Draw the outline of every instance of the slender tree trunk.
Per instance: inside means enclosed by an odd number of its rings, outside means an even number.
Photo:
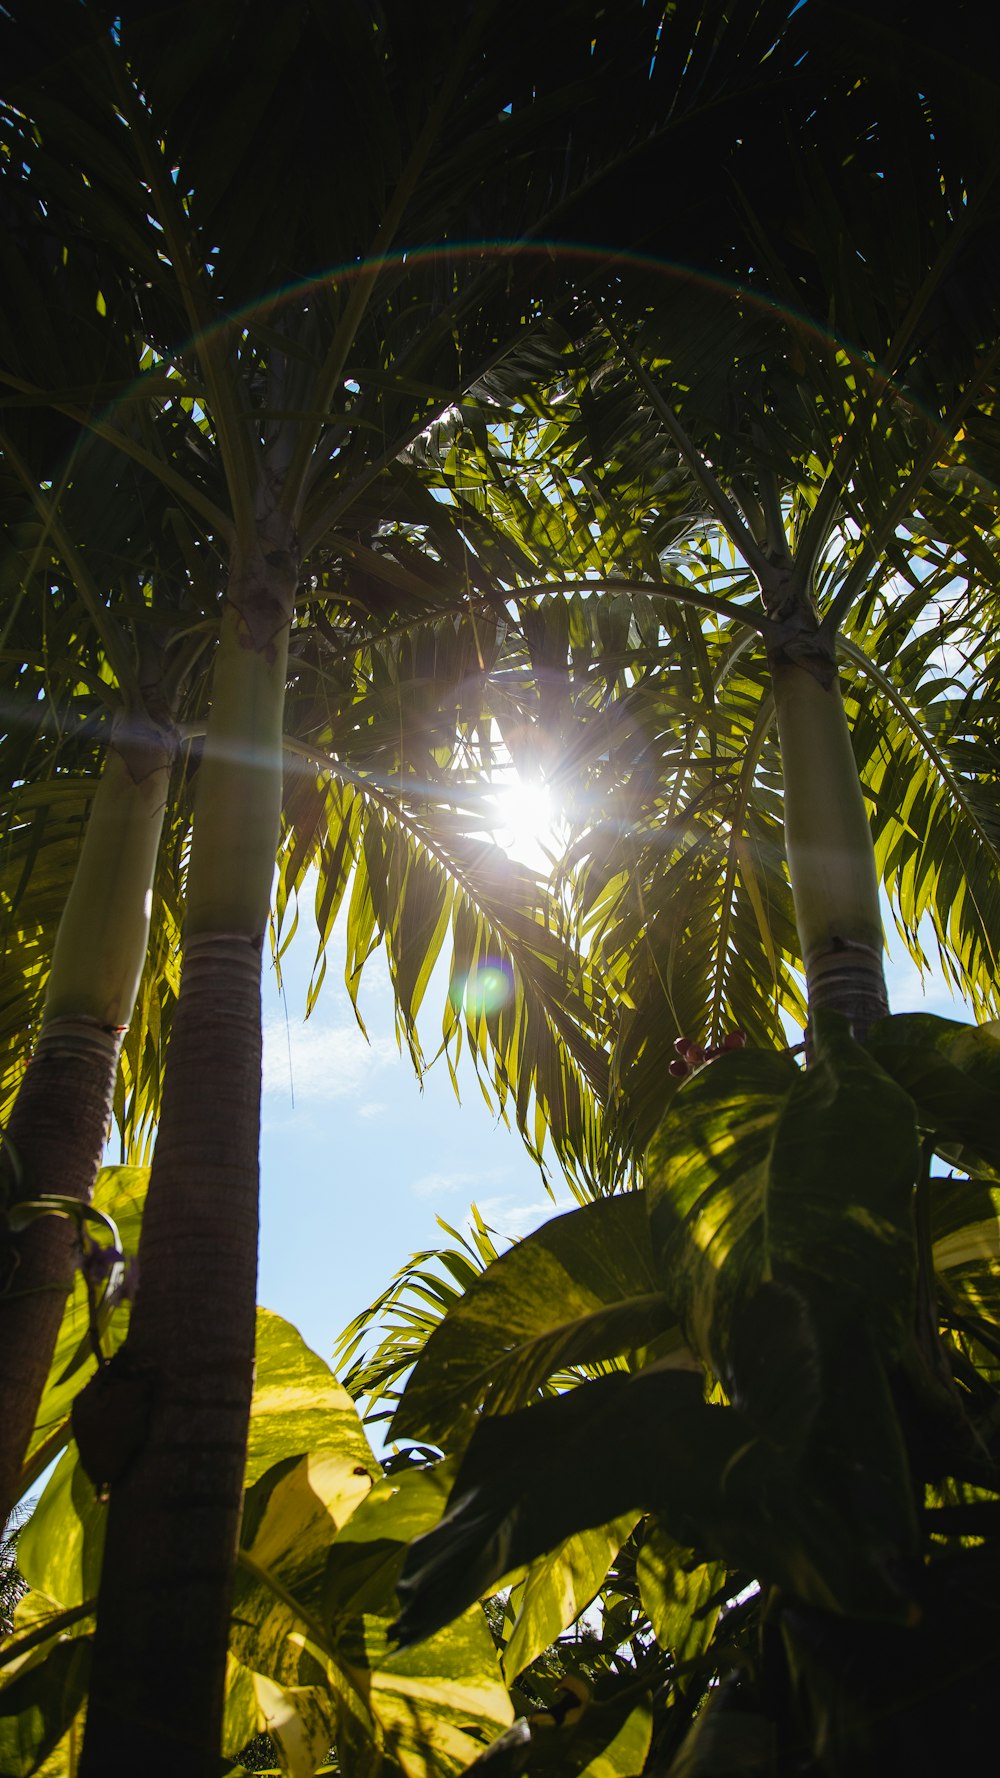
[[[147,949],[152,886],[176,738],[171,726],[123,717],[117,725],[91,809],[72,888],[56,938],[39,1042],[30,1061],[4,1137],[0,1181],[6,1206],[49,1193],[89,1200],[108,1133],[122,1035],[132,1012]],[[5,1520],[20,1494],[22,1468],[51,1362],[76,1258],[75,1233],[68,1221],[47,1215],[4,1237],[2,1293],[0,1297],[0,1520]]]
[[[148,1440],[123,1474],[95,1477],[112,1488],[83,1771],[119,1770],[128,1750],[146,1774],[217,1773],[224,1670],[253,1370],[257,1248],[257,1174],[260,1077],[260,952],[248,939],[189,939],[170,1045],[168,1075],[140,1248],[140,1283],[127,1345],[126,1389],[138,1383],[136,1412],[149,1417]]]
[[[810,1008],[827,1007],[845,1014],[858,1038],[889,1011],[884,977],[882,924],[873,844],[835,667],[818,651],[798,660],[781,651],[771,652],[770,665],[782,761],[786,849]]]
[[[233,568],[222,624],[209,726],[196,803],[181,995],[170,1042],[164,1098],[140,1245],[139,1284],[126,1345],[88,1390],[79,1432],[87,1429],[85,1463],[96,1481],[110,1487],[110,1505],[81,1778],[103,1778],[135,1759],[149,1778],[217,1778],[226,1657],[253,1369],[255,1311],[260,1090],[260,955],[269,904],[281,796],[281,724],[295,563],[275,518],[257,550]],[[123,1412],[131,1431],[119,1437]]]

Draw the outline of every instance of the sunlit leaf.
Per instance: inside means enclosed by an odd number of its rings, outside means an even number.
[[[670,1334],[677,1326],[668,1300],[657,1287],[643,1196],[623,1193],[553,1218],[497,1259],[454,1303],[421,1354],[394,1421],[393,1435],[444,1441],[454,1432],[467,1432],[472,1411],[484,1402],[489,1413],[526,1403],[549,1378],[567,1366],[615,1356]]]
[[[637,1575],[642,1599],[658,1641],[679,1665],[704,1652],[711,1640],[718,1615],[717,1605],[710,1606],[725,1578],[725,1569],[719,1563],[707,1563],[694,1551],[681,1547],[654,1522],[646,1526],[637,1561]]]
[[[503,1650],[504,1669],[511,1680],[583,1613],[600,1588],[617,1553],[634,1528],[637,1515],[628,1514],[606,1527],[578,1533],[544,1556],[532,1561],[517,1593],[517,1609],[513,1628]]]

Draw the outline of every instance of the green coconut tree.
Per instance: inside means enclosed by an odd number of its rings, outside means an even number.
[[[30,1479],[20,1471],[47,1375],[77,1252],[79,1209],[89,1198],[108,1136],[124,1038],[130,1098],[140,1123],[155,1110],[157,1069],[150,1054],[153,1000],[157,1018],[173,995],[169,983],[146,980],[136,1011],[154,905],[160,926],[166,905],[156,866],[178,740],[174,715],[191,658],[188,643],[165,648],[156,613],[175,604],[145,538],[139,567],[126,568],[132,540],[116,523],[113,466],[93,464],[97,480],[77,479],[76,500],[102,498],[103,537],[92,524],[83,544],[69,541],[74,512],[60,509],[49,478],[28,468],[24,451],[7,432],[2,454],[13,506],[31,515],[20,522],[30,544],[6,564],[18,594],[7,616],[4,658],[9,726],[2,746],[7,820],[3,853],[4,915],[9,959],[4,1024],[4,1189],[7,1235],[2,1347],[4,1418],[2,1500],[5,1515]],[[117,582],[117,609],[109,611],[108,588]]]
[[[153,1761],[173,1763],[185,1748],[213,1766],[226,1636],[252,1363],[259,1071],[259,973],[281,806],[283,713],[291,632],[303,564],[318,564],[311,588],[367,557],[352,510],[369,485],[498,348],[481,282],[474,308],[463,292],[464,266],[386,259],[388,247],[444,234],[451,206],[521,141],[539,69],[526,76],[507,53],[484,53],[485,10],[450,40],[447,20],[415,45],[401,15],[390,40],[354,11],[264,21],[268,52],[240,9],[189,22],[182,61],[142,10],[107,25],[86,9],[52,7],[13,36],[10,124],[24,144],[8,165],[46,188],[77,234],[104,243],[131,298],[131,314],[115,314],[137,348],[131,379],[84,393],[11,371],[6,385],[20,404],[50,407],[154,474],[178,501],[193,578],[226,583],[215,617],[211,706],[197,769],[194,826],[186,877],[185,960],[140,1256],[142,1284],[125,1349],[99,1371],[76,1416],[87,1469],[113,1491],[84,1763],[103,1765],[138,1721]],[[331,57],[351,71],[346,91],[385,152],[349,177],[338,155],[338,205],[319,214],[301,169],[326,161],[317,82]],[[427,119],[412,120],[400,83],[412,83],[414,58],[435,71],[436,96]],[[238,83],[240,128],[216,104],[219,55],[248,59]],[[463,300],[480,327],[455,336]],[[272,292],[292,282],[296,300],[276,305]],[[173,1558],[182,1541],[191,1558],[183,1575]],[[122,1447],[111,1429],[124,1418],[131,1429]]]
[[[478,18],[458,45],[411,42],[401,17],[376,43],[355,15],[332,22],[270,20],[243,36],[226,10],[185,35],[183,66],[139,15],[94,36],[86,8],[60,20],[77,51],[70,103],[58,69],[31,70],[33,163],[65,137],[67,108],[78,147],[98,136],[108,157],[72,198],[90,233],[99,213],[124,262],[137,266],[137,232],[149,275],[136,289],[152,402],[184,431],[192,451],[183,467],[161,450],[155,471],[195,518],[195,548],[229,579],[217,639],[212,707],[196,778],[198,804],[190,866],[184,1001],[161,1128],[142,1260],[144,1281],[126,1357],[102,1371],[78,1425],[97,1481],[111,1484],[112,1514],[86,1760],[106,1765],[129,1718],[141,1719],[166,1769],[194,1742],[209,1761],[227,1618],[225,1553],[234,1542],[250,1359],[255,1175],[257,979],[280,804],[279,761],[288,644],[302,564],[308,563],[310,595],[346,584],[354,601],[370,598],[371,538],[355,531],[355,505],[465,388],[482,381],[503,343],[487,324],[464,332],[459,364],[455,320],[485,313],[482,281],[468,297],[454,262],[445,260],[444,291],[415,267],[382,263],[391,240],[420,241],[441,228],[441,190],[467,192],[520,123],[522,90],[539,74],[479,59]],[[387,144],[388,176],[338,177],[351,196],[336,215],[336,236],[302,196],[303,141],[322,109],[302,102],[301,73],[336,52],[355,75],[345,95],[364,112],[366,129],[346,136]],[[55,391],[22,379],[17,395],[63,407],[136,461],[149,461],[149,439]],[[439,99],[428,122],[400,131],[396,80],[411,81],[414,54],[433,66]],[[173,1433],[203,1450],[202,1428],[219,1444],[210,1490],[177,1482]],[[239,88],[240,133],[214,103],[220,49],[253,62]],[[759,568],[767,539],[737,507],[734,530],[749,566]],[[766,9],[754,9],[740,44],[756,42],[755,74],[774,44]],[[710,92],[719,37],[703,32],[689,67]],[[632,377],[649,368],[642,338],[619,326],[617,347]],[[704,439],[677,402],[693,448],[680,447],[686,477],[709,462]],[[296,302],[258,313],[262,288],[308,281]],[[413,595],[413,558],[402,538],[387,585]],[[411,972],[420,944],[401,922],[393,934],[401,980]],[[194,1556],[190,1586],[166,1574],[181,1531]],[[355,266],[357,274],[311,282],[312,266]],[[281,159],[279,122],[295,111],[296,140]],[[357,809],[387,802],[385,788],[361,784]],[[337,781],[336,763],[305,742],[309,762]],[[379,923],[387,930],[396,904],[389,872]],[[683,608],[726,596],[689,585]],[[275,234],[267,267],[260,254],[262,213]],[[112,1450],[111,1425],[124,1417],[130,1434]],[[184,1724],[163,1692],[190,1700]],[[720,479],[713,471],[706,492],[718,515]],[[238,1157],[220,1103],[242,1136]],[[325,144],[313,143],[314,164],[324,166]],[[497,600],[485,571],[478,591]],[[444,122],[459,91],[458,122]],[[330,880],[344,882],[342,852]],[[768,609],[755,627],[782,621]],[[469,120],[490,115],[479,136]]]
[[[871,151],[878,169],[852,166],[838,195],[823,183],[813,146],[801,146],[802,211],[823,221],[805,249],[799,216],[774,225],[798,245],[794,272],[753,211],[743,252],[761,264],[755,280],[724,282],[689,271],[619,271],[602,299],[588,274],[557,374],[534,391],[532,412],[508,410],[489,436],[470,422],[437,466],[525,624],[523,667],[538,689],[516,736],[580,826],[564,868],[583,944],[623,995],[611,1077],[643,1143],[654,1129],[675,1038],[713,1046],[735,1025],[756,1041],[783,1041],[779,1015],[803,1023],[807,1004],[835,1007],[862,1033],[885,1012],[880,878],[915,962],[925,963],[921,920],[931,924],[948,973],[984,1014],[996,1009],[996,826],[987,796],[989,728],[976,718],[976,689],[993,683],[989,631],[995,558],[995,318],[979,297],[996,193],[988,165],[967,210],[963,186],[942,189],[933,130],[919,108],[903,109],[895,127],[937,198],[916,241],[893,209],[882,143]],[[864,270],[839,264],[848,215],[866,218]],[[890,264],[923,263],[921,282],[884,300]],[[836,335],[811,318],[805,302],[843,318]],[[942,291],[963,317],[942,340]]]
[[[470,455],[461,494],[484,528],[517,518],[510,482],[533,477],[536,572],[519,590],[537,619],[538,714],[560,684],[565,742],[574,705],[594,739],[549,749],[553,776],[587,760],[593,804],[568,869],[595,958],[632,988],[617,1076],[645,1154],[645,1191],[572,1213],[489,1266],[433,1332],[402,1395],[392,1431],[461,1456],[447,1515],[413,1550],[401,1584],[403,1641],[422,1636],[467,1597],[525,1569],[538,1588],[576,1538],[632,1543],[647,1621],[676,1656],[659,1756],[671,1771],[876,1771],[900,1756],[920,1771],[985,1756],[991,1731],[983,1708],[966,1709],[968,1673],[994,1671],[998,1648],[991,1510],[998,1479],[995,1422],[995,1034],[920,1015],[885,1019],[879,875],[916,959],[927,916],[952,974],[983,1014],[995,1008],[996,825],[991,808],[996,537],[993,442],[997,318],[978,303],[977,256],[991,253],[992,172],[966,140],[968,182],[949,190],[946,110],[930,118],[912,93],[906,167],[929,166],[929,241],[894,232],[893,154],[883,140],[833,194],[805,155],[802,201],[816,232],[789,223],[796,290],[783,289],[756,214],[751,248],[781,291],[714,290],[689,279],[634,321],[610,300],[597,315],[596,375],[574,343],[542,424],[572,440],[546,490],[533,420]],[[591,693],[585,619],[557,615],[581,581],[588,605],[613,597],[620,621],[604,640],[624,717],[625,795],[600,792],[617,729]],[[656,677],[669,675],[684,611],[707,610],[699,667],[714,707],[668,725],[655,704]],[[776,1050],[767,1001],[796,1009],[786,965],[803,968],[810,1021],[809,1067]],[[678,464],[700,480],[706,510],[678,507],[673,541],[657,525]],[[756,1638],[740,1641],[723,1611],[753,1580],[760,1588]],[[759,1053],[724,1053],[732,996],[742,994]],[[524,1593],[510,1664],[537,1649],[538,1593]],[[540,555],[570,495],[580,549]],[[806,298],[835,291],[840,337],[819,331]],[[652,1058],[659,1080],[632,1085],[625,1058]],[[594,534],[618,545],[617,562],[585,559]],[[867,221],[858,262],[843,270],[843,245]],[[888,263],[920,267],[912,286],[886,278]],[[408,1341],[397,1329],[384,1355],[391,1376]],[[937,303],[946,288],[954,324],[946,335]],[[693,1696],[705,1702],[684,1746]]]

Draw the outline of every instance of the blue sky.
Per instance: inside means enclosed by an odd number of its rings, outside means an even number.
[[[463,1098],[459,1105],[444,1061],[427,1071],[422,1092],[408,1055],[399,1053],[394,1033],[391,989],[382,952],[371,959],[363,976],[360,1000],[370,1042],[360,1032],[343,981],[343,944],[335,929],[328,971],[318,1004],[308,1021],[302,1020],[315,940],[301,929],[282,965],[288,1018],[272,971],[265,971],[260,1301],[296,1324],[310,1345],[326,1357],[349,1319],[370,1303],[414,1251],[451,1242],[437,1227],[437,1216],[461,1227],[473,1200],[497,1234],[521,1235],[555,1210],[520,1138],[489,1112],[471,1067],[459,1067]],[[433,1054],[447,985],[446,968],[432,978],[420,1020],[425,1049]]]
[[[391,989],[382,953],[372,958],[363,977],[360,1001],[371,1042],[360,1033],[343,982],[343,942],[335,929],[327,974],[318,1005],[308,1022],[303,1016],[315,942],[305,907],[301,928],[283,963],[287,1018],[272,968],[264,972],[265,1047],[262,1152],[262,1219],[259,1300],[297,1325],[309,1344],[327,1359],[345,1323],[372,1301],[414,1251],[446,1243],[435,1218],[463,1227],[472,1200],[499,1235],[521,1235],[572,1201],[564,1187],[558,1207],[547,1197],[537,1168],[516,1136],[488,1111],[471,1068],[461,1070],[462,1102],[458,1105],[445,1064],[430,1069],[422,1092],[407,1055],[398,1053],[394,1032]],[[922,982],[895,935],[888,975],[892,1010],[927,1010],[960,1019],[972,1016],[936,978]],[[448,979],[442,966],[431,981],[420,1023],[425,1049],[432,1054]]]

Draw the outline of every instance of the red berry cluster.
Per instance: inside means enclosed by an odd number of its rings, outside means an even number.
[[[676,1038],[674,1045],[677,1058],[669,1064],[669,1072],[674,1078],[681,1079],[700,1066],[726,1052],[741,1049],[746,1046],[746,1035],[744,1031],[737,1029],[727,1033],[718,1045],[704,1047],[692,1039],[685,1037]]]

